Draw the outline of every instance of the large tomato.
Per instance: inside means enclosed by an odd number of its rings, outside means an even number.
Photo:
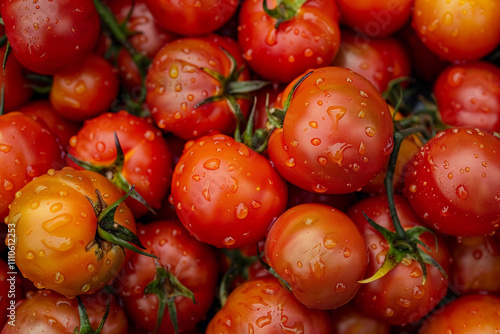
[[[264,238],[268,228],[274,219],[285,210],[287,202],[287,193],[286,184],[266,158],[228,136],[220,134],[216,134],[191,141],[186,144],[184,152],[175,168],[172,180],[171,198],[179,218],[185,227],[199,240],[220,248],[235,248],[253,245]]]
[[[68,66],[77,64],[91,52],[97,42],[100,31],[100,19],[92,0],[52,1],[39,1],[7,0],[1,2],[0,11],[5,27],[6,34],[15,56],[23,66],[35,72],[45,74],[55,74]]]
[[[17,192],[6,221],[10,231],[6,240],[7,246],[15,248],[17,265],[22,274],[34,283],[37,288],[48,288],[71,298],[83,294],[90,294],[108,284],[117,275],[131,253],[121,246],[103,239],[101,230],[112,231],[118,226],[124,227],[130,232],[135,232],[135,221],[131,211],[123,202],[116,208],[116,212],[108,211],[112,220],[106,222],[111,226],[104,227],[102,217],[98,217],[104,210],[122,197],[121,191],[110,181],[100,174],[89,171],[79,171],[66,167],[59,171],[51,170],[30,182]]]
[[[414,210],[426,224],[444,233],[456,236],[477,236],[491,233],[500,227],[500,139],[490,131],[467,127],[458,127],[445,130],[439,133],[426,143],[407,165],[404,192]]]
[[[261,0],[244,0],[242,4],[239,15],[238,42],[251,69],[263,78],[284,83],[288,83],[306,70],[329,65],[334,58],[340,45],[340,31],[338,21],[338,11],[335,1],[314,0],[302,1],[302,5],[298,8],[293,6],[291,1]],[[264,2],[271,9],[277,11],[296,11],[292,17],[281,22],[279,18],[270,16],[264,9]]]
[[[294,92],[285,116],[282,128],[274,130],[269,140],[268,155],[278,171],[286,180],[304,189],[321,193],[345,193],[354,192],[364,186],[385,167],[393,148],[393,127],[391,115],[387,104],[375,86],[362,76],[346,68],[330,66],[315,70],[303,80]],[[287,86],[283,95],[288,96],[296,80]]]
[[[270,228],[265,243],[265,256],[268,263],[282,279],[289,283],[294,296],[308,308],[325,310],[339,307],[350,301],[356,294],[361,286],[358,281],[364,278],[367,262],[367,253],[364,240],[353,222],[346,214],[335,208],[321,204],[310,203],[296,206],[289,209],[279,216]]]

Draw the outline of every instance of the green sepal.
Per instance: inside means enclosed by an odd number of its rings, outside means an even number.
[[[242,254],[240,249],[223,249],[224,254],[229,258],[230,262],[229,268],[225,273],[221,280],[219,287],[219,291],[218,295],[221,306],[224,306],[230,293],[231,285],[236,277],[241,276],[246,280],[248,279],[248,267],[258,260],[256,256],[247,257]]]
[[[275,25],[275,29],[278,29],[280,24],[293,18],[297,15],[297,13],[300,8],[307,0],[277,0],[277,6],[273,9],[269,9],[267,4],[267,0],[264,0],[263,4],[263,8],[266,14],[273,18],[278,19]]]
[[[289,292],[292,292],[292,288],[290,284],[279,275],[263,258],[263,256],[259,250],[257,249],[257,254],[258,259],[261,264],[270,274],[276,278],[277,278],[280,283],[281,286]],[[258,248],[258,244],[257,247]]]
[[[110,308],[110,300],[108,298],[105,312],[97,329],[93,330],[90,324],[89,317],[82,300],[79,296],[77,296],[79,316],[80,318],[80,327],[77,326],[74,331],[74,334],[97,334],[101,333],[103,327],[106,321],[109,314]]]

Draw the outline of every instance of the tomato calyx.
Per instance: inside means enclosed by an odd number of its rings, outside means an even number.
[[[225,305],[230,292],[231,285],[235,278],[242,276],[246,282],[248,279],[248,270],[251,265],[257,260],[257,256],[247,256],[243,255],[240,249],[223,249],[224,254],[228,257],[230,261],[230,265],[228,269],[225,273],[221,281],[219,288],[219,299],[221,306]]]
[[[144,294],[155,294],[158,298],[158,302],[157,319],[154,333],[157,333],[159,327],[162,322],[165,310],[168,306],[169,315],[176,334],[178,332],[177,309],[176,308],[175,301],[176,297],[180,296],[188,298],[192,300],[195,305],[196,301],[194,294],[177,279],[173,273],[167,270],[155,259],[156,269],[155,279],[146,286],[144,290]]]
[[[97,329],[93,330],[90,324],[90,321],[83,302],[79,296],[77,296],[79,316],[80,318],[80,327],[76,327],[73,334],[97,334],[101,333],[103,327],[109,314],[110,308],[110,300],[108,299],[105,312],[101,321]]]
[[[115,160],[111,164],[105,165],[99,165],[82,160],[68,153],[68,157],[79,166],[87,170],[96,172],[104,176],[125,192],[129,192],[133,189],[129,196],[145,206],[148,210],[154,214],[157,214],[154,210],[145,200],[133,187],[125,178],[122,173],[125,157],[116,132],[114,132],[114,137],[117,154]]]
[[[278,279],[279,282],[282,287],[289,292],[292,292],[292,288],[290,284],[284,279],[266,262],[265,261],[263,257],[265,255],[259,250],[259,246],[257,244],[257,256],[260,263],[271,275]]]
[[[216,80],[222,88],[220,93],[207,98],[196,104],[194,108],[196,108],[209,103],[225,100],[236,118],[237,122],[242,124],[246,121],[239,105],[236,100],[240,98],[249,99],[248,93],[259,89],[270,83],[268,81],[257,80],[237,81],[240,75],[244,69],[244,65],[239,68],[238,69],[236,60],[229,52],[222,47],[219,47],[230,61],[230,74],[226,77],[218,72],[206,67],[201,67],[200,69]]]
[[[266,14],[273,18],[277,20],[275,25],[275,29],[278,29],[279,25],[283,22],[287,21],[295,17],[297,13],[300,8],[307,0],[278,0],[275,8],[270,9],[267,4],[267,0],[264,0],[263,4],[263,8]]]
[[[134,187],[132,185],[132,189],[125,195],[110,205],[105,202],[99,189],[95,190],[98,199],[95,201],[86,196],[93,208],[98,221],[97,231],[95,239],[87,247],[88,252],[95,244],[99,245],[96,251],[96,256],[100,259],[104,256],[103,252],[107,252],[112,248],[105,244],[110,243],[113,245],[117,245],[145,256],[156,258],[156,256],[141,250],[141,249],[145,249],[137,235],[125,227],[115,222],[114,217],[118,206],[134,191]]]

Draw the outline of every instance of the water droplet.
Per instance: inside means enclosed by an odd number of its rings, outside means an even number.
[[[449,85],[454,88],[458,87],[459,86],[463,83],[464,77],[466,72],[464,68],[458,67],[457,67],[450,70],[447,75],[447,79],[448,85]]]
[[[96,268],[95,265],[91,264],[90,263],[87,267],[87,271],[90,272],[94,272]]]
[[[8,153],[12,150],[12,146],[4,144],[0,144],[0,152],[7,153]]]
[[[212,159],[207,160],[203,165],[204,168],[208,170],[216,170],[219,168],[220,164],[220,159],[216,158],[212,158]]]
[[[295,165],[295,160],[294,158],[290,158],[286,160],[285,163],[288,167],[294,167]]]
[[[178,77],[179,71],[179,70],[177,65],[173,64],[173,66],[172,64],[169,70],[169,74],[172,79],[176,79]]]
[[[309,124],[309,126],[315,129],[318,128],[318,123],[314,121],[311,121],[307,124]]]
[[[345,248],[343,254],[345,258],[349,258],[351,255],[351,250],[349,248]]]
[[[323,243],[324,247],[328,249],[332,249],[336,246],[336,242],[334,238],[332,237],[326,236],[325,238],[324,236]]]
[[[88,292],[90,289],[90,285],[88,284],[86,284],[81,287],[81,291],[84,293]]]
[[[26,258],[29,260],[34,259],[35,257],[35,255],[32,251],[28,251],[26,254]]]
[[[390,308],[386,308],[385,312],[386,316],[391,317],[394,315],[394,310]]]
[[[474,259],[479,260],[482,256],[483,254],[481,250],[477,249],[476,248],[473,252],[473,255]]]
[[[251,203],[252,208],[257,209],[262,207],[262,203],[256,200],[252,200]]]
[[[314,138],[311,140],[311,144],[315,146],[317,146],[321,144],[321,140],[318,138]]]
[[[87,90],[87,88],[85,82],[83,80],[79,80],[75,86],[74,90],[76,94],[84,94]]]
[[[332,120],[333,122],[333,127],[331,127],[335,129],[338,125],[338,122],[343,118],[347,111],[348,110],[344,107],[340,106],[331,106],[327,108],[327,113]]]
[[[144,138],[148,141],[150,142],[154,140],[156,136],[154,132],[155,131],[150,130],[147,130],[144,134]]]
[[[453,16],[450,12],[446,12],[442,17],[441,21],[443,24],[448,26],[452,24],[453,22]]]
[[[304,51],[304,55],[305,57],[309,57],[313,56],[314,53],[312,49],[308,48],[307,47]]]
[[[62,214],[45,221],[41,223],[42,228],[46,231],[48,232],[52,232],[59,228],[60,228],[69,224],[72,222],[72,215],[68,214]],[[55,204],[51,207],[52,210],[52,208]]]
[[[318,164],[319,162],[322,166],[323,165],[327,164],[328,161],[326,157],[320,156],[317,158]]]
[[[59,272],[56,272],[54,276],[54,282],[58,284],[62,283],[63,282],[65,277],[64,276],[64,275]]]
[[[237,219],[244,219],[248,214],[248,206],[244,203],[240,203],[235,209],[235,215]]]
[[[41,241],[47,248],[58,251],[63,252],[67,251],[73,248],[74,246],[74,242],[73,238],[69,237],[61,237],[54,235],[47,235],[42,238]]]
[[[414,286],[412,293],[413,297],[416,299],[420,299],[424,296],[425,292],[425,288],[421,286]]]
[[[459,198],[462,199],[466,199],[468,196],[468,191],[464,185],[459,185],[456,189],[456,193]]]
[[[275,45],[277,41],[276,42],[276,37],[277,29],[269,29],[269,33],[267,35],[265,39],[266,45],[267,43],[270,47],[271,46]]]
[[[9,179],[4,179],[3,184],[3,186],[4,190],[9,191],[13,189],[14,185],[13,181]]]
[[[324,277],[326,266],[324,262],[322,260],[320,255],[316,255],[309,263],[309,265],[311,272],[312,275],[315,279],[320,280]]]
[[[396,303],[401,306],[405,308],[411,307],[412,303],[411,300],[404,298],[400,298],[398,299],[397,299]]]
[[[419,268],[415,267],[410,273],[410,277],[414,278],[418,278],[422,276],[422,270]]]
[[[416,193],[417,189],[417,186],[415,184],[411,184],[413,185],[410,185],[409,190],[410,192],[415,193]]]
[[[366,127],[365,130],[365,134],[370,137],[373,137],[375,134],[375,129],[372,127]]]
[[[231,237],[226,237],[223,241],[224,245],[228,246],[232,246],[235,242],[235,239]]]
[[[303,265],[301,261],[297,261],[297,266],[298,268],[302,268],[303,266]]]
[[[338,293],[342,293],[346,288],[346,285],[340,282],[338,283],[337,283],[335,287],[335,291]]]
[[[352,147],[352,145],[351,144],[343,143],[336,143],[328,147],[327,155],[328,154],[332,160],[332,161],[340,165],[343,159],[343,155],[345,150]]]
[[[272,318],[271,311],[269,311],[266,316],[262,316],[257,319],[256,320],[255,325],[256,323],[257,327],[262,328],[272,323]]]
[[[328,188],[320,184],[316,184],[316,185],[312,187],[312,190],[317,193],[325,193],[328,189]]]

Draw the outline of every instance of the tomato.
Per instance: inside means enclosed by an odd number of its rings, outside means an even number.
[[[412,26],[425,46],[444,59],[454,62],[477,60],[485,56],[496,48],[500,42],[500,22],[498,18],[500,11],[500,4],[494,0],[439,0],[435,1],[415,0],[412,18]]]
[[[464,294],[479,293],[484,293],[497,294],[500,290],[500,283],[497,278],[500,272],[500,239],[490,236],[481,236],[479,237],[462,237],[459,242],[456,238],[450,238],[448,245],[453,260],[450,267],[450,284],[456,293]]]
[[[47,99],[40,99],[28,102],[18,109],[20,112],[31,117],[36,120],[40,121],[47,125],[52,133],[54,133],[59,139],[62,146],[66,148],[71,137],[76,134],[82,125],[80,122],[71,121],[57,113]]]
[[[116,134],[124,155],[123,165],[120,171],[107,169],[101,171],[105,173],[114,173],[110,177],[119,186],[123,186],[121,176],[131,185],[134,185],[136,190],[150,207],[157,210],[169,191],[172,171],[172,156],[166,141],[163,137],[162,132],[153,124],[152,120],[135,116],[123,110],[116,113],[105,113],[86,121],[78,134],[71,138],[68,153],[76,158],[97,166],[111,166],[117,157],[117,152],[114,134]],[[143,215],[149,210],[146,206],[130,196],[125,202],[137,218]],[[68,158],[68,165],[77,168],[77,165]],[[130,188],[126,185],[124,191],[127,192]]]
[[[390,35],[401,29],[410,18],[413,4],[413,0],[400,0],[396,1],[392,0],[367,0],[357,1],[339,0],[338,3],[341,16],[341,22],[352,29],[369,37],[385,37]]]
[[[110,205],[122,197],[120,190],[110,181],[100,174],[89,171],[79,171],[66,167],[59,171],[51,170],[30,182],[18,191],[11,205],[9,215],[6,219],[9,228],[14,230],[7,235],[7,243],[11,235],[15,237],[16,263],[22,274],[34,283],[37,288],[47,288],[71,298],[83,294],[90,294],[107,285],[118,273],[130,255],[130,251],[117,244],[104,240],[97,228],[103,229],[99,215],[106,205]],[[121,203],[113,214],[113,228],[117,225],[127,228],[130,232],[135,232],[135,220],[129,208]]]
[[[338,21],[338,11],[335,1],[313,0],[304,1],[289,20],[283,20],[276,29],[278,19],[270,16],[264,9],[262,0],[244,0],[239,13],[238,41],[244,56],[251,69],[261,77],[273,81],[278,81],[286,84],[310,68],[316,68],[329,65],[337,53],[340,43],[340,31]],[[284,1],[266,0],[269,9],[276,9],[279,5],[284,11],[289,1]]]
[[[335,194],[353,192],[363,187],[383,169],[393,148],[393,128],[391,115],[387,104],[377,89],[365,78],[348,69],[331,66],[315,70],[301,83],[295,91],[286,112],[282,128],[274,130],[269,140],[268,152],[270,159],[281,176],[290,182],[304,189],[320,193]],[[288,85],[283,95],[287,97],[295,81]]]
[[[455,334],[482,333],[493,333],[500,328],[500,320],[498,314],[500,307],[500,299],[498,296],[474,294],[475,295],[462,296],[447,304],[427,320],[422,326],[419,332],[421,334],[442,333],[451,332]]]
[[[448,129],[440,132],[426,143],[407,165],[407,172],[403,191],[413,209],[426,224],[440,232],[456,236],[478,236],[488,234],[498,229],[500,220],[500,140],[490,131],[466,127]]]
[[[206,316],[214,300],[218,278],[218,272],[216,252],[212,247],[200,242],[190,235],[178,222],[171,220],[156,220],[138,228],[138,234],[142,242],[150,252],[158,256],[160,265],[165,270],[171,273],[187,288],[194,294],[196,304],[189,298],[182,296],[175,297],[179,333],[194,329],[199,322]],[[154,294],[145,294],[144,290],[149,283],[156,279],[156,265],[153,259],[137,254],[132,254],[130,260],[117,277],[113,286],[116,292],[120,296],[129,317],[136,327],[140,328],[150,333],[154,331],[157,319],[158,297]],[[164,311],[162,323],[159,328],[159,333],[175,333],[167,310]],[[163,282],[161,286],[168,290],[168,283]]]
[[[4,111],[12,111],[17,109],[29,100],[33,94],[33,90],[28,86],[29,82],[25,76],[24,69],[14,55],[11,54],[7,57],[7,61],[0,75],[0,87],[3,91],[1,98],[4,103]],[[0,59],[4,59],[5,56],[6,46],[2,46],[0,49]]]
[[[175,168],[172,179],[171,199],[180,220],[190,233],[203,242],[222,248],[238,248],[252,245],[263,239],[271,222],[285,210],[287,201],[286,183],[278,174],[267,159],[231,137],[219,133],[187,142],[184,152]]]
[[[238,69],[244,62],[240,55],[240,51],[235,41],[230,38],[212,35],[201,37],[181,38],[165,45],[156,55],[146,77],[146,87],[147,91],[146,102],[157,125],[166,132],[171,132],[184,139],[193,139],[207,134],[211,131],[218,131],[228,134],[234,131],[236,123],[236,116],[228,98],[221,94],[227,94],[227,85],[220,82],[200,68],[206,68],[227,78],[234,69],[230,58],[221,48],[230,53],[236,60],[236,65]],[[235,97],[244,116],[249,112],[249,101]],[[249,76],[248,70],[243,69],[242,73],[232,83],[247,80]],[[214,96],[220,96],[219,100],[197,106],[197,104]]]
[[[45,333],[60,334],[73,333],[76,327],[81,328],[81,324],[78,307],[78,303],[76,299],[69,299],[53,291],[44,289],[30,295],[25,299],[16,305],[16,311],[14,325],[7,323],[3,328],[1,334],[22,333]],[[103,290],[101,290],[92,295],[82,296],[82,300],[89,318],[90,325],[93,329],[97,329],[104,315],[108,300],[110,300],[110,310],[105,323],[100,333],[104,334],[127,333],[128,327],[127,319],[124,310],[110,293]]]
[[[354,302],[351,302],[337,309],[330,311],[332,320],[334,327],[332,334],[391,334],[391,326],[376,318],[368,316],[362,312],[355,304]]]
[[[151,12],[156,19],[157,23],[169,31],[182,35],[201,35],[213,32],[229,21],[238,8],[238,1],[234,0],[211,0],[175,2],[164,0],[144,0]]]
[[[55,74],[69,66],[73,66],[83,60],[93,49],[98,39],[100,31],[100,19],[92,0],[87,0],[27,2],[23,0],[9,0],[1,2],[0,13],[4,22],[5,31],[14,55],[23,66],[35,72],[43,74]]]
[[[254,332],[259,334],[284,333],[310,333],[321,334],[332,333],[331,321],[326,311],[316,310],[310,310],[296,300],[294,296],[282,287],[277,279],[273,277],[267,277],[244,282],[230,294],[225,305],[214,316],[207,327],[206,334],[245,334]]]
[[[423,271],[420,263],[414,259],[406,258],[384,276],[368,283],[363,284],[354,300],[362,312],[392,325],[403,325],[418,321],[436,306],[447,293],[448,279],[442,274],[438,268],[430,264],[425,264],[427,272],[426,281],[423,283]],[[369,256],[368,266],[365,277],[371,277],[382,265],[388,251],[388,243],[367,221],[364,214],[383,227],[395,231],[390,217],[388,200],[386,196],[380,195],[361,200],[350,208],[347,213],[357,226],[365,240]],[[429,250],[420,247],[440,264],[445,272],[449,272],[450,255],[442,238],[428,232],[420,235],[419,239]],[[402,227],[406,229],[424,225],[414,213],[404,197],[400,195],[395,195],[395,205]]]
[[[50,93],[50,101],[55,111],[63,117],[73,121],[81,121],[93,117],[110,109],[112,104],[118,96],[119,82],[118,78],[111,64],[106,61],[103,57],[93,54],[91,54],[83,60],[78,68],[71,68],[60,72],[53,76],[53,81]]]
[[[332,64],[338,66],[348,68],[370,80],[370,81],[380,92],[384,92],[388,87],[390,81],[399,78],[411,76],[411,69],[409,57],[405,49],[399,40],[392,36],[386,37],[367,37],[348,29],[342,29],[342,42],[338,53]]]
[[[287,207],[290,208],[300,204],[311,203],[318,203],[328,205],[345,212],[350,206],[354,204],[357,198],[355,193],[339,194],[329,194],[319,193],[302,189],[290,183],[288,185],[288,202]]]
[[[452,126],[467,126],[476,127],[493,131],[500,131],[500,67],[485,61],[480,61],[457,65],[450,65],[440,73],[434,84],[433,90],[440,116],[445,123]]]
[[[50,132],[46,126],[19,112],[11,112],[0,116],[0,152],[2,164],[0,171],[0,216],[1,222],[8,214],[8,206],[14,199],[17,191],[34,178],[43,174],[48,170],[52,168],[59,169],[63,167],[63,150],[55,135]]]
[[[270,228],[265,243],[265,257],[268,263],[280,277],[290,284],[292,292],[296,298],[308,308],[325,310],[339,307],[350,301],[356,294],[361,286],[358,282],[364,277],[367,263],[367,254],[364,240],[350,218],[344,213],[332,207],[320,204],[311,203],[296,206],[289,209],[279,216]]]

